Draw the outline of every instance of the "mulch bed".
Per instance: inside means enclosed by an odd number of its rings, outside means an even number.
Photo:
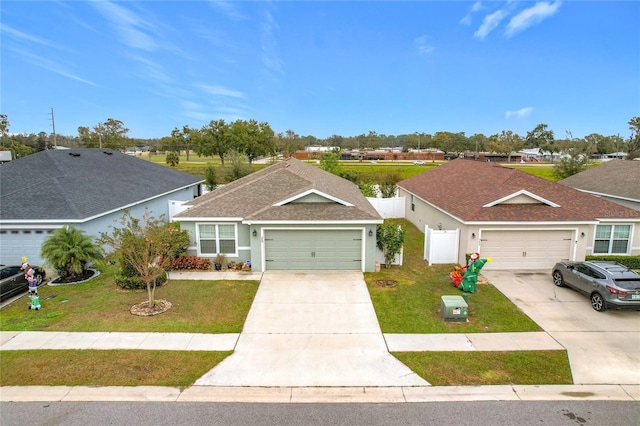
[[[130,310],[131,314],[141,316],[152,316],[157,315],[163,313],[167,311],[172,308],[172,303],[163,299],[161,299],[156,301],[150,310],[148,301],[143,302],[133,305]]]
[[[79,276],[68,277],[62,278],[63,277],[58,277],[51,281],[52,284],[68,284],[85,281],[93,277],[96,271],[91,269],[87,269],[82,272]]]
[[[398,284],[398,282],[393,280],[376,280],[375,283],[376,286],[380,287],[389,288],[393,288],[397,286]]]

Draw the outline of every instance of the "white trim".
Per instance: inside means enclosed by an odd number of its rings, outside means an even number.
[[[596,256],[603,255],[621,255],[619,256],[631,255],[633,248],[632,246],[633,242],[635,226],[631,223],[613,223],[609,224],[605,223],[601,223],[595,226],[593,232],[592,247],[591,251],[592,255]],[[609,249],[610,251],[616,226],[625,226],[625,225],[630,227],[629,232],[629,236],[627,240],[627,249],[626,253],[612,253],[609,251],[605,253],[597,253],[594,251],[595,247],[595,243],[597,239],[597,230],[598,226],[610,226],[612,227],[610,235],[608,239],[609,241]]]
[[[361,272],[365,272],[366,258],[366,227],[334,227],[336,228],[320,227],[260,227],[260,241],[261,263],[262,272],[266,271],[266,254],[265,231],[276,231],[280,230],[287,231],[294,231],[298,230],[307,231],[319,231],[336,230],[340,231],[347,230],[361,230],[362,235],[361,252]],[[375,234],[374,236],[370,238],[375,238]]]
[[[345,201],[315,189],[311,189],[304,192],[297,194],[294,196],[274,204],[274,206],[281,206],[289,203],[304,197],[311,194],[315,194],[330,200],[348,207],[352,207],[354,205]]]
[[[547,226],[556,225],[565,226],[572,225],[594,225],[601,223],[597,221],[560,221],[556,222],[552,221],[528,221],[524,222],[514,221],[501,221],[497,222],[479,221],[472,221],[470,222],[462,222],[466,225],[496,226],[511,225],[509,226],[524,225],[543,225]]]
[[[613,198],[626,201],[630,201],[638,203],[640,203],[640,199],[620,196],[608,193],[603,193],[592,191],[582,189],[578,188],[574,188],[581,192],[586,193],[605,198]]]
[[[241,224],[250,225],[287,225],[291,226],[302,225],[340,225],[344,224],[349,225],[354,225],[358,224],[367,225],[382,224],[384,220],[345,220],[317,221],[310,220],[306,221],[288,220],[243,220]]]
[[[240,217],[184,217],[180,217],[174,216],[174,221],[180,222],[184,221],[185,222],[240,222],[244,219]]]
[[[561,207],[559,205],[539,196],[528,191],[523,189],[514,193],[482,206],[483,207],[491,207],[502,203],[505,201],[512,199],[521,195],[525,195],[538,201],[544,204],[546,204],[552,207]]]
[[[51,225],[37,224],[30,225],[28,224],[20,224],[0,225],[0,230],[22,230],[26,229],[31,230],[42,230],[55,229],[59,229],[65,226],[65,224],[52,224]]]

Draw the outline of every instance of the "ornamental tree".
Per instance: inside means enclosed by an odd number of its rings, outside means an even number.
[[[133,216],[126,210],[120,221],[120,227],[112,227],[112,233],[101,233],[100,243],[113,248],[113,253],[121,265],[126,264],[133,268],[146,285],[148,300],[147,310],[153,310],[156,284],[156,280],[164,274],[170,265],[172,259],[185,251],[189,243],[189,237],[187,231],[180,230],[176,224],[166,222],[163,218],[155,219],[147,210],[141,219]]]

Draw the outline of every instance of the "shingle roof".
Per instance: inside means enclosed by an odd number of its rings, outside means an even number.
[[[46,150],[0,165],[0,220],[82,220],[130,205],[139,201],[153,198],[204,181],[201,178],[108,149],[72,149],[68,150]]]
[[[535,176],[515,169],[491,163],[460,159],[456,159],[433,169],[400,182],[399,186],[465,222],[474,221],[504,222],[577,221],[592,221],[598,218],[639,219],[637,211],[589,194]],[[503,202],[490,207],[482,207],[520,192],[521,190],[538,197],[546,202],[538,202],[529,197],[532,203],[524,204]]]
[[[611,160],[574,175],[559,182],[564,185],[581,190],[606,195],[610,195],[638,201],[640,203],[640,161],[620,160]]]
[[[178,218],[241,218],[246,221],[358,221],[381,220],[380,215],[353,183],[294,158],[290,158],[283,162],[278,163],[244,177],[185,204],[192,207],[174,217]],[[277,204],[309,192],[329,195],[350,205],[330,201],[326,202],[302,203],[291,202],[278,206]]]

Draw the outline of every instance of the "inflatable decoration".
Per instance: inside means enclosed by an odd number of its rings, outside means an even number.
[[[491,258],[480,258],[479,253],[475,253],[470,256],[469,262],[466,268],[467,270],[462,279],[458,287],[465,292],[474,293],[476,292],[476,284],[478,280],[478,276],[481,269],[487,262],[491,262]]]

